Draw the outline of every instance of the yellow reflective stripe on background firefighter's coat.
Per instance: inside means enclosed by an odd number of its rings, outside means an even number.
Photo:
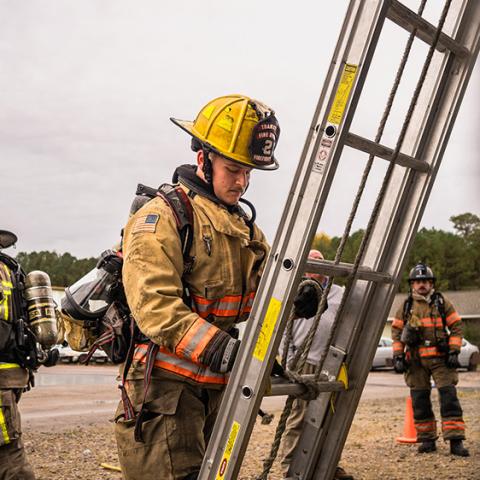
[[[0,361],[0,370],[5,369],[21,368],[19,364],[13,363],[1,363]]]
[[[5,416],[4,417],[3,408],[2,397],[0,394],[0,429],[2,436],[3,440],[3,444],[9,444],[11,441],[9,436],[8,433]]]
[[[0,267],[0,319],[9,320],[9,316],[11,309],[11,297],[13,286],[11,279],[11,275],[10,270],[5,264],[1,263]]]

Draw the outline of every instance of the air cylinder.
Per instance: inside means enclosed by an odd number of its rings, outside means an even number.
[[[42,271],[32,271],[26,276],[25,289],[25,295],[27,302],[29,324],[38,342],[44,349],[48,349],[52,346],[57,343],[57,336],[58,334],[56,313],[55,309],[56,305],[53,298],[53,293],[49,276],[48,274]]]

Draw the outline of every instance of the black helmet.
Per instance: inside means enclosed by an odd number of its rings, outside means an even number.
[[[409,275],[409,279],[408,277],[409,282],[417,280],[430,280],[435,281],[435,277],[431,268],[423,263],[418,263],[415,267],[411,269]]]
[[[5,230],[0,230],[0,249],[4,249],[8,248],[16,243],[17,239],[17,236],[13,233],[9,231]]]

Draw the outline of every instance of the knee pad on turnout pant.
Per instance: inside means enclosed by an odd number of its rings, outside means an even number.
[[[455,386],[451,385],[450,386],[442,387],[438,389],[440,397],[440,406],[441,416],[445,418],[452,417],[462,417],[463,412],[459,401],[457,395]]]
[[[411,394],[414,414],[414,420],[420,420],[434,418],[430,397],[430,393],[431,393],[429,389],[424,389],[422,390],[411,390]]]

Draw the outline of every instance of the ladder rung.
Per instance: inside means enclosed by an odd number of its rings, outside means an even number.
[[[347,277],[353,270],[353,265],[341,262],[337,265],[331,261],[323,260],[314,260],[308,259],[306,265],[305,271],[312,273],[317,273],[324,274],[328,276]],[[360,266],[357,272],[357,278],[363,280],[386,283],[392,282],[392,278],[390,274],[386,273],[373,271],[370,267]]]
[[[345,144],[348,146],[383,159],[390,161],[393,154],[393,150],[387,147],[352,133],[348,133],[346,137]],[[423,172],[427,172],[431,169],[427,163],[404,154],[400,153],[397,158],[395,163]]]
[[[272,379],[270,391],[265,393],[265,396],[275,396],[292,395],[297,396],[306,393],[307,389],[302,383],[294,383],[287,380],[277,379]],[[337,381],[320,381],[316,383],[320,392],[332,392],[345,390],[345,386],[343,382]],[[302,375],[302,378],[309,380],[314,380],[315,374]]]
[[[437,28],[397,0],[391,0],[391,4],[387,13],[387,17],[392,21],[411,33],[415,27],[417,29],[416,36],[427,44],[432,45]],[[470,53],[468,49],[447,35],[442,32],[437,43],[436,49],[442,52],[449,50],[459,57],[467,57]]]

